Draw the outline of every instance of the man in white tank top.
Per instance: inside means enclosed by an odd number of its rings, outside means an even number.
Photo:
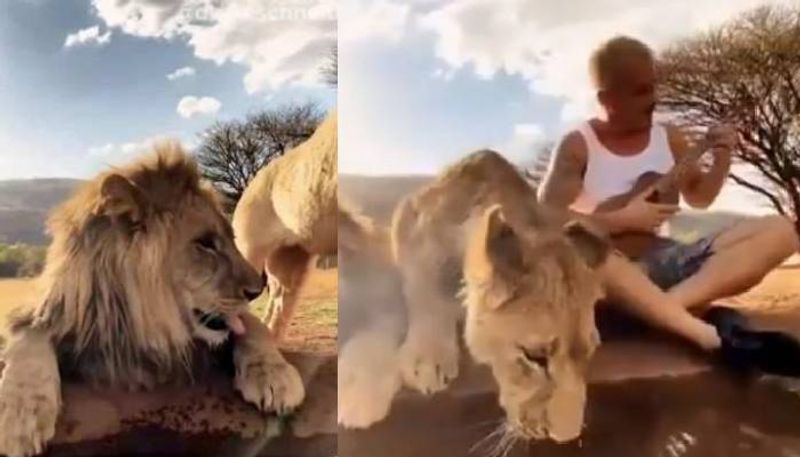
[[[664,173],[688,151],[686,139],[677,128],[653,124],[656,77],[652,53],[642,42],[626,37],[617,37],[605,43],[595,51],[590,63],[592,77],[603,113],[563,137],[555,152],[549,169],[540,189],[540,199],[550,205],[570,210],[577,217],[613,233],[656,230],[680,209],[675,205],[649,203],[642,198],[635,199],[621,209],[603,213],[593,213],[595,206],[610,197],[630,191],[638,177],[649,171]],[[737,313],[728,308],[714,307],[701,320],[688,310],[706,307],[715,300],[743,292],[760,282],[766,274],[799,249],[800,242],[791,222],[780,216],[770,216],[746,221],[728,230],[689,245],[671,242],[643,255],[639,266],[620,254],[611,256],[603,271],[610,303],[619,305],[650,323],[684,337],[706,350],[720,352],[727,359],[746,359],[748,364],[763,368],[763,348],[770,345],[772,334],[747,330]],[[712,146],[713,164],[707,172],[693,165],[680,181],[680,194],[691,207],[705,208],[715,200],[728,174],[732,149],[737,141],[735,130],[727,126],[709,128],[707,138]],[[731,334],[731,328],[737,328],[735,339]],[[746,349],[755,345],[760,349]]]

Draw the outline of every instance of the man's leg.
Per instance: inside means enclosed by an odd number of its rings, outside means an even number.
[[[620,254],[614,253],[599,270],[602,276],[606,291],[612,303],[617,304],[629,312],[638,316],[650,324],[684,337],[705,350],[716,350],[721,344],[716,328],[689,313],[688,310],[654,284],[641,268]]]
[[[792,223],[783,217],[770,216],[743,222],[722,233],[713,241],[712,248],[713,254],[705,261],[699,271],[668,290],[670,301],[686,308],[705,305],[717,299],[745,292],[760,282],[766,274],[779,265],[787,258],[800,249],[800,241]]]

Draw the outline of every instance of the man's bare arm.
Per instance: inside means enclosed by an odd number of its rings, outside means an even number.
[[[538,190],[539,200],[544,203],[554,208],[566,209],[573,204],[581,192],[583,176],[587,161],[587,149],[584,141],[576,130],[566,135],[558,145],[553,153],[548,169]]]
[[[551,208],[567,212],[569,218],[593,225],[610,232],[615,232],[623,229],[623,227],[618,227],[612,213],[600,213],[588,214],[574,211],[571,207],[581,193],[583,185],[583,176],[587,161],[587,147],[580,133],[575,130],[563,137],[553,154],[550,164],[538,191],[539,201]]]
[[[697,162],[689,165],[689,169],[680,182],[680,191],[685,201],[694,208],[705,208],[711,205],[718,195],[728,175],[731,163],[730,154],[716,154],[711,169],[704,173]],[[667,130],[669,143],[677,163],[689,150],[689,144],[684,133],[674,126],[669,126]]]

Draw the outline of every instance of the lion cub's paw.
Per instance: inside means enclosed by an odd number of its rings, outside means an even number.
[[[376,337],[374,338],[356,338],[344,348],[339,358],[338,377],[338,405],[337,409],[338,423],[347,428],[366,428],[383,419],[388,415],[392,402],[401,385],[397,360],[397,346]]]
[[[42,453],[47,442],[53,438],[59,409],[58,402],[53,393],[46,390],[44,386],[28,385],[13,385],[5,384],[0,389],[0,453],[9,457],[19,457],[36,455]]]
[[[444,390],[458,375],[458,363],[459,353],[456,338],[448,338],[444,336],[424,337],[410,335],[401,347],[400,352],[400,369],[403,381],[408,386],[428,395]]]
[[[245,400],[255,405],[261,410],[267,412],[276,412],[280,414],[291,412],[301,404],[305,395],[305,389],[301,378],[297,369],[285,361],[273,361],[266,358],[259,358],[247,361],[243,361],[236,369],[235,386]]]

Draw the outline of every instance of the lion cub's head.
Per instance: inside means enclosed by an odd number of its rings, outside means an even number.
[[[230,331],[244,332],[243,324],[239,316],[263,288],[263,279],[243,258],[234,246],[231,228],[212,189],[202,182],[195,162],[174,143],[157,145],[153,154],[126,166],[103,173],[80,189],[51,215],[47,225],[52,238],[41,280],[46,296],[31,317],[31,325],[49,330],[59,342],[68,343],[74,354],[106,371],[105,376],[114,379],[138,370],[144,365],[165,364],[184,359],[189,342],[195,337],[216,345],[225,340]]]
[[[505,410],[510,430],[517,436],[536,439],[549,437],[558,441],[574,439],[579,435],[583,424],[587,365],[599,341],[594,322],[594,304],[602,292],[592,269],[602,263],[607,255],[607,245],[580,225],[552,228],[538,227],[519,218],[507,220],[499,206],[488,209],[469,243],[465,263],[467,319],[465,333],[468,348],[475,359],[490,366],[500,389],[500,404]]]

